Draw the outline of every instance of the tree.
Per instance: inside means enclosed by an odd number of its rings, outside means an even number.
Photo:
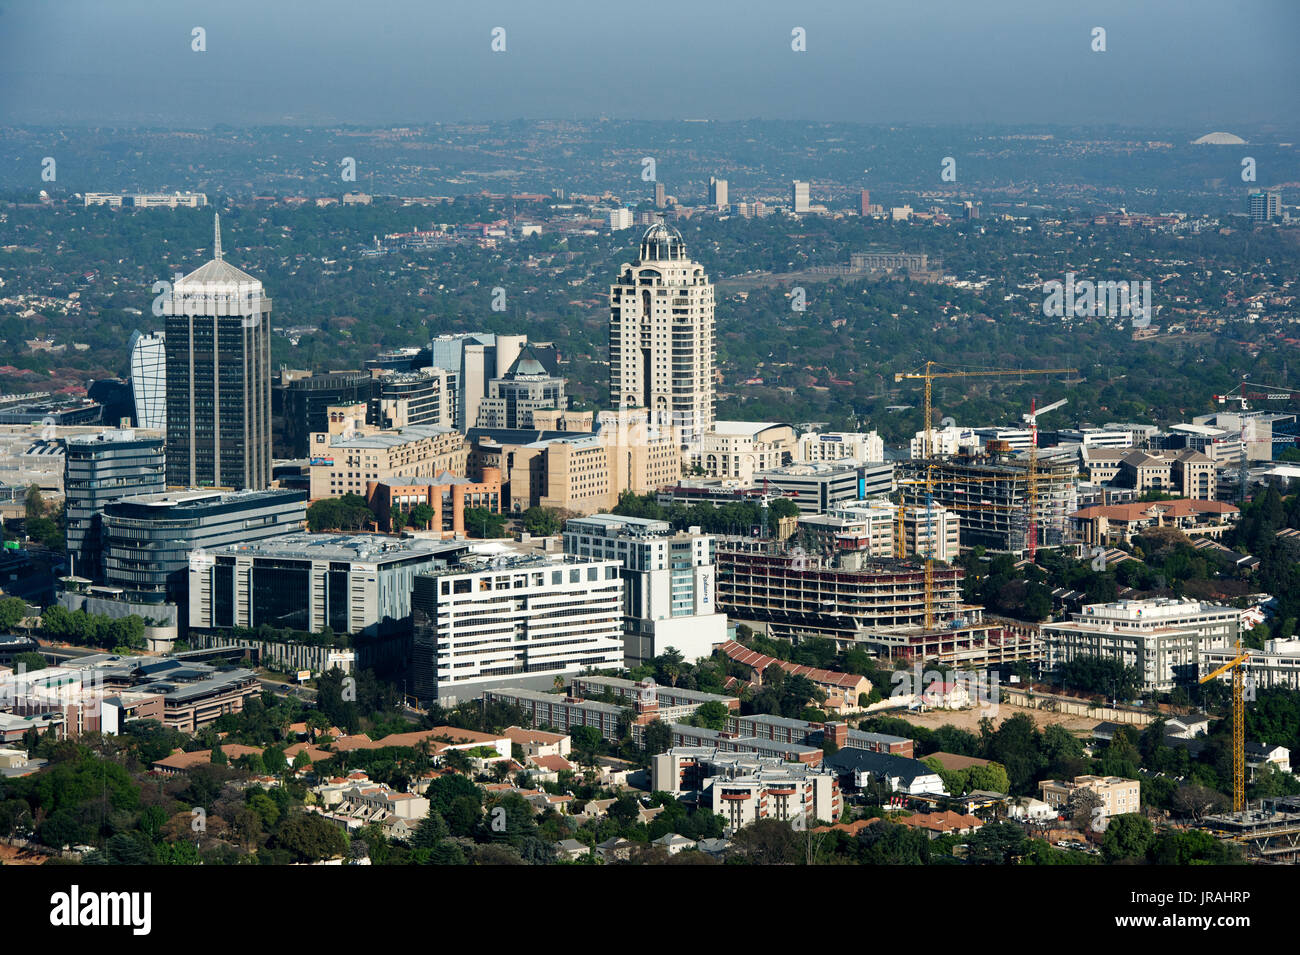
[[[1067,801],[1067,813],[1077,828],[1084,831],[1094,828],[1094,820],[1098,818],[1099,811],[1103,806],[1103,802],[1100,796],[1093,790],[1084,786],[1080,786],[1071,793]]]
[[[655,719],[646,725],[644,733],[644,747],[647,755],[655,755],[665,752],[672,744],[672,732],[670,727],[661,720]]]
[[[602,741],[601,733],[595,726],[574,726],[569,733],[580,764],[588,766],[593,766]]]
[[[47,662],[44,656],[37,652],[25,652],[14,655],[13,662],[15,671],[22,672],[25,668],[26,672],[31,672],[47,668]]]
[[[532,506],[525,511],[522,518],[524,530],[533,536],[552,536],[559,532],[561,524],[559,512],[554,508],[538,506]]]
[[[802,849],[799,836],[787,822],[769,818],[759,820],[738,830],[732,838],[732,850],[738,857],[751,864],[760,865],[795,864],[802,858]]]
[[[26,604],[21,598],[13,597],[6,597],[0,600],[0,631],[8,632],[14,629],[27,614]]]
[[[1144,816],[1136,813],[1127,813],[1112,817],[1108,822],[1103,839],[1102,852],[1108,862],[1145,858],[1154,836],[1151,824]]]
[[[1013,863],[1028,850],[1028,840],[1021,828],[1013,823],[999,822],[983,826],[972,835],[968,844],[967,861],[977,864],[993,864],[997,865]]]
[[[298,862],[314,862],[343,855],[347,848],[347,838],[337,826],[315,813],[297,812],[284,819],[272,840],[273,846],[288,851]]]
[[[446,817],[455,800],[462,797],[471,800],[476,809],[481,805],[482,792],[475,783],[463,776],[457,775],[443,775],[433,779],[425,793],[430,802],[431,812],[435,811]]]
[[[450,833],[448,826],[443,817],[431,808],[429,812],[418,825],[410,840],[410,844],[413,849],[430,849],[446,838]]]
[[[426,503],[421,503],[414,506],[405,517],[413,527],[424,529],[428,529],[430,523],[435,516],[435,512],[431,506]]]
[[[506,515],[494,512],[486,508],[466,508],[464,512],[464,524],[467,535],[485,538],[498,538],[506,536],[505,528],[508,520]]]
[[[692,725],[719,731],[725,730],[731,710],[720,701],[709,701],[698,708],[691,718]]]
[[[1178,788],[1173,794],[1172,805],[1175,812],[1198,823],[1208,815],[1223,811],[1228,805],[1228,800],[1221,792],[1196,783],[1188,783]]]

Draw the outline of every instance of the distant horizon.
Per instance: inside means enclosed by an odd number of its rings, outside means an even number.
[[[1169,123],[1211,131],[1294,125],[1300,78],[1300,5],[1290,0],[1245,0],[1229,8],[1217,0],[1097,0],[1081,10],[1026,0],[932,0],[915,8],[872,8],[839,0],[810,0],[795,9],[776,0],[750,0],[742,7],[663,0],[645,9],[581,0],[549,8],[516,0],[501,0],[489,9],[440,9],[419,0],[388,0],[364,7],[349,0],[319,0],[309,6],[232,0],[227,3],[69,0],[54,4],[0,2],[0,125],[206,129],[222,126],[349,126],[565,120],[847,122],[871,125],[1065,125],[1080,128],[1169,128]],[[1095,49],[1097,28],[1104,30],[1104,50]]]

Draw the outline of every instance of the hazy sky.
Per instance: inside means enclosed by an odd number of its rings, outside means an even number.
[[[877,122],[1023,122],[1200,126],[1210,131],[1263,123],[1294,124],[1300,84],[1300,0],[798,0],[509,0],[206,0],[0,0],[0,123],[138,123],[168,125],[343,122],[361,124],[527,118],[775,118]],[[1092,52],[1091,30],[1105,27],[1107,52]],[[205,28],[207,52],[191,51],[192,28]],[[791,50],[791,30],[805,28],[807,52]],[[505,28],[506,52],[491,51],[493,27]]]

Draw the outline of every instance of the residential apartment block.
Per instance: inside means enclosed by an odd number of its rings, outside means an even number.
[[[650,226],[643,235],[637,261],[620,266],[619,277],[610,290],[610,404],[616,408],[643,407],[659,421],[670,422],[684,441],[710,430],[714,421],[714,373],[716,361],[714,334],[714,289],[703,267],[689,258],[681,234],[660,222]]]
[[[1044,780],[1039,783],[1042,800],[1057,811],[1064,811],[1075,791],[1086,788],[1095,793],[1101,799],[1101,817],[1107,820],[1116,815],[1139,812],[1141,807],[1140,792],[1141,786],[1140,781],[1111,776],[1084,775],[1075,777],[1073,781],[1057,780]]]
[[[677,794],[693,792],[700,794],[701,802],[725,817],[727,831],[732,832],[761,819],[774,819],[787,822],[800,829],[810,827],[819,821],[837,821],[843,809],[836,773],[807,764],[749,753],[733,753],[706,746],[675,746],[668,751],[651,758],[651,789]]]

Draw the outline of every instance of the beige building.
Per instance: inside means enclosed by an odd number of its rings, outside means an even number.
[[[1189,449],[1161,451],[1128,450],[1085,446],[1083,453],[1090,483],[1134,489],[1138,495],[1150,490],[1179,494],[1186,498],[1214,500],[1216,485],[1216,464],[1200,451]]]
[[[676,429],[648,424],[643,412],[603,412],[598,416],[599,430],[593,433],[576,432],[571,436],[553,434],[525,444],[508,444],[490,435],[483,436],[474,447],[471,469],[478,473],[487,468],[499,468],[509,487],[511,511],[520,512],[534,506],[559,508],[583,515],[611,509],[625,489],[644,494],[678,482],[681,472],[681,453]]]
[[[730,421],[717,421],[712,430],[694,437],[687,449],[687,466],[701,468],[706,476],[722,478],[735,478],[746,484],[753,482],[755,472],[774,469],[791,463],[798,445],[795,430],[791,425],[772,422]]]
[[[898,554],[898,507],[884,498],[836,505],[823,514],[806,515],[799,517],[799,529],[808,532],[810,546],[815,550],[838,552],[861,552],[871,558],[892,558]],[[955,512],[936,505],[929,507],[910,505],[904,508],[903,535],[903,556],[927,556],[950,563],[959,553],[960,521]]]
[[[682,237],[677,231],[657,222],[644,232],[637,261],[621,266],[619,277],[610,290],[610,400],[613,407],[646,407],[660,420],[671,421],[683,440],[710,430],[714,420],[714,373],[716,361],[714,334],[714,290],[703,267],[688,257]]]
[[[1115,505],[1100,505],[1084,508],[1070,516],[1078,538],[1084,543],[1111,546],[1127,544],[1133,536],[1153,527],[1173,527],[1190,536],[1203,536],[1217,539],[1240,518],[1240,509],[1228,503],[1210,500],[1185,498],[1165,501],[1137,502]]]
[[[454,475],[465,475],[468,449],[464,436],[451,428],[427,425],[385,430],[364,424],[365,404],[329,408],[329,432],[313,432],[310,438],[310,495],[313,500],[352,493],[365,496],[370,483],[393,477],[433,477],[448,472]]]
[[[1140,812],[1140,781],[1112,776],[1083,775],[1075,777],[1073,781],[1055,780],[1044,780],[1039,783],[1043,801],[1058,811],[1064,810],[1072,794],[1079,789],[1091,789],[1101,800],[1101,817],[1105,819],[1128,813]]]

